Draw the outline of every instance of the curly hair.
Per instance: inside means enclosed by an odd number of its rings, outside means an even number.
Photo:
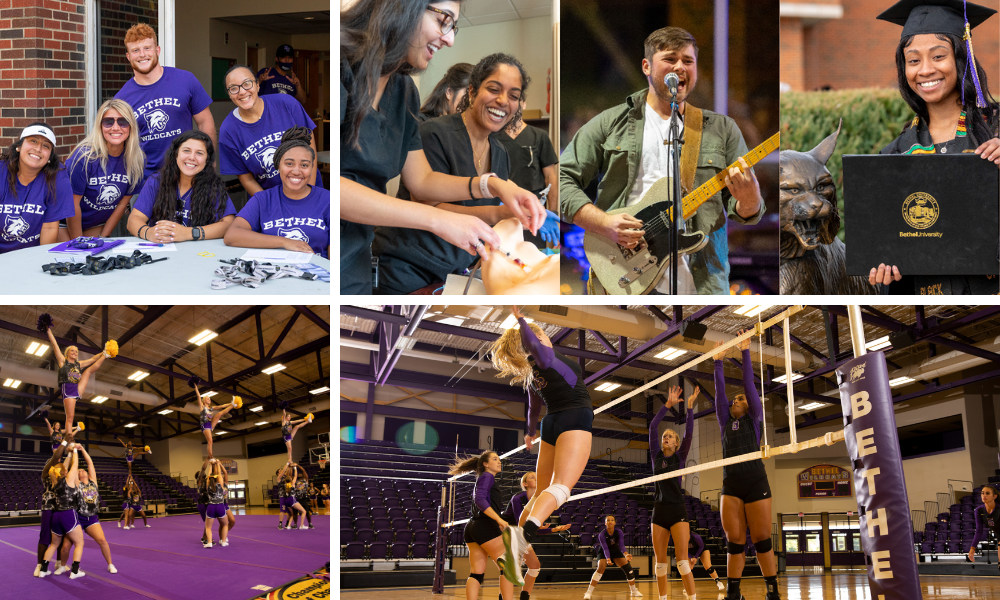
[[[523,346],[518,328],[512,327],[504,332],[499,339],[494,342],[490,349],[492,363],[498,372],[496,377],[501,378],[511,377],[510,385],[521,384],[525,390],[530,386],[533,380],[533,368],[528,359],[529,355]],[[534,323],[527,324],[537,336],[542,337],[545,333]]]
[[[141,23],[134,25],[127,31],[123,42],[126,44],[138,42],[147,39],[153,39],[154,43],[157,43],[157,35],[155,30],[149,25],[145,23]]]
[[[474,67],[469,79],[469,91],[458,107],[457,112],[462,113],[471,106],[481,87],[486,80],[497,71],[501,64],[517,68],[521,77],[521,97],[524,98],[531,80],[522,64],[513,56],[503,53],[495,53],[481,59]],[[513,131],[517,124],[522,118],[522,110],[519,103],[518,109],[510,118],[503,129],[509,132]]]
[[[273,154],[273,163],[276,170],[283,155],[293,148],[298,147],[306,148],[314,161],[316,157],[315,152],[310,144],[312,137],[312,131],[306,127],[300,126],[295,126],[285,131],[282,136],[280,144]]]
[[[990,93],[985,72],[977,59],[974,63],[988,107],[984,109],[976,106],[976,90],[971,76],[958,81],[963,88],[965,102],[961,109],[966,113],[967,132],[975,147],[1000,134],[1000,106]],[[910,35],[901,39],[896,51],[895,58],[899,90],[904,100],[924,123],[929,123],[929,114],[926,103],[910,86],[906,73],[905,49],[912,43],[915,35]],[[957,72],[960,76],[968,71],[969,59],[965,44],[957,35],[939,33],[934,35],[940,40],[949,42],[953,50]],[[913,125],[912,121],[904,130]]]
[[[175,138],[165,158],[159,174],[159,185],[156,194],[150,222],[167,221],[177,221],[177,214],[181,204],[178,195],[178,186],[180,179],[180,170],[178,164],[179,149],[184,142],[194,139],[203,143],[206,149],[206,161],[204,169],[193,177],[191,183],[191,212],[188,225],[192,227],[209,225],[218,221],[223,217],[228,196],[225,184],[214,168],[213,163],[215,150],[211,140],[206,133],[196,130],[190,130]]]
[[[16,187],[18,174],[20,167],[20,150],[24,139],[17,139],[4,152],[0,153],[0,162],[5,163],[7,168],[7,183],[12,194],[16,199],[17,195]],[[63,167],[55,144],[53,144],[49,160],[40,172],[44,175],[49,194],[54,201],[56,190],[56,175]],[[52,130],[45,122],[34,122],[27,127],[42,126]]]

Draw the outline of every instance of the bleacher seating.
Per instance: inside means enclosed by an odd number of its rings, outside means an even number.
[[[976,507],[982,504],[980,495],[982,488],[977,486],[971,494],[963,497],[960,502],[950,505],[948,512],[940,512],[933,518],[928,518],[922,531],[914,531],[912,540],[922,554],[967,554],[972,544],[975,532],[975,519],[974,515]],[[996,477],[1000,477],[1000,469],[996,469]],[[995,479],[991,476],[990,481]]]

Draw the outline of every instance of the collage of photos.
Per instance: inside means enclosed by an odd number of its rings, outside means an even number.
[[[1000,596],[1000,370],[1000,171],[1000,0],[340,0],[339,179],[331,184],[340,217],[338,292],[330,307],[340,318],[336,468],[340,525],[330,546],[341,599],[660,600],[952,600]],[[676,304],[625,304],[606,295],[679,296]],[[927,295],[971,296],[961,304],[927,304]],[[409,297],[470,296],[456,304]]]

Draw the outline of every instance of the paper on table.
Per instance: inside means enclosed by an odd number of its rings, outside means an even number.
[[[125,243],[113,249],[113,252],[117,254],[131,254],[136,250],[146,253],[168,252],[172,252],[176,251],[175,243],[164,244],[163,246],[149,245],[152,242],[134,241],[126,241]]]
[[[244,260],[255,260],[261,262],[303,263],[309,263],[313,254],[292,251],[273,249],[249,249],[241,258]]]

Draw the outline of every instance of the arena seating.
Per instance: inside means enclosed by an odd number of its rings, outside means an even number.
[[[980,494],[982,487],[976,487],[971,494],[963,497],[959,503],[952,504],[947,512],[941,512],[936,515],[927,515],[923,530],[913,532],[913,540],[921,555],[960,554],[967,554],[975,533],[975,520],[974,513],[976,506],[982,505]],[[1000,476],[1000,468],[996,471]],[[914,523],[914,527],[918,527],[918,523]]]

